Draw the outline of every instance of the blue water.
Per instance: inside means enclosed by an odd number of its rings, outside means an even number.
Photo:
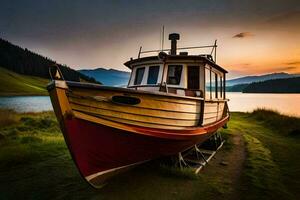
[[[276,110],[284,114],[300,117],[300,94],[247,94],[235,92],[228,92],[226,97],[230,99],[229,103],[229,107],[230,111],[239,111],[246,112],[251,111],[257,108],[264,108]],[[21,96],[19,97],[0,97],[0,108],[5,108],[12,109],[18,112],[35,112],[48,111],[53,110],[49,96]]]
[[[0,108],[12,109],[18,112],[34,112],[49,111],[53,110],[52,105],[50,99],[50,97],[46,96],[19,96],[15,97],[0,97]]]

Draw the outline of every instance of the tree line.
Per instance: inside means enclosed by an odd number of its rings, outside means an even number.
[[[65,65],[58,64],[54,61],[49,58],[43,56],[31,51],[26,48],[25,49],[11,43],[5,40],[0,38],[0,67],[2,67],[20,74],[35,76],[41,77],[43,78],[50,79],[49,71],[49,67],[53,66],[55,64],[60,68],[65,79],[71,81],[84,81],[98,83],[94,78],[85,75]]]
[[[242,92],[247,93],[300,93],[300,77],[296,77],[294,78],[279,79],[275,79],[259,82],[255,82],[248,85],[242,90]]]

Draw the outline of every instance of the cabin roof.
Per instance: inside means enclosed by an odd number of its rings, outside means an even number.
[[[177,61],[186,60],[201,61],[210,65],[216,69],[224,73],[229,73],[225,69],[218,65],[214,62],[207,58],[207,57],[199,55],[167,55],[166,60],[167,62],[173,60]],[[132,69],[132,65],[142,62],[151,61],[157,61],[161,60],[157,57],[159,56],[151,56],[147,57],[144,57],[131,60],[124,63],[124,65],[131,69]]]

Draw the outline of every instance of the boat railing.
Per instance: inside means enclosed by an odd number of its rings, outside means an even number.
[[[216,60],[217,54],[216,56],[217,50],[217,41],[216,39],[213,45],[196,46],[182,47],[177,48],[177,50],[187,50],[186,52],[182,52],[178,55],[187,55],[191,52],[188,52],[195,49],[211,49],[210,53],[208,54],[200,54],[202,53],[194,54],[195,55],[202,55],[211,56],[214,62],[216,62]],[[146,54],[149,56],[149,54],[156,55],[161,52],[164,52],[168,54],[171,50],[171,48],[161,49],[151,50],[147,50],[143,51],[142,48],[142,46],[140,46],[138,54],[138,58],[144,57],[142,56]]]

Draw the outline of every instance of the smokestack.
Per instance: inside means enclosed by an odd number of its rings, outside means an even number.
[[[177,33],[173,33],[169,34],[169,40],[171,40],[171,55],[176,55],[177,47],[177,40],[181,39],[180,38],[180,35]]]

